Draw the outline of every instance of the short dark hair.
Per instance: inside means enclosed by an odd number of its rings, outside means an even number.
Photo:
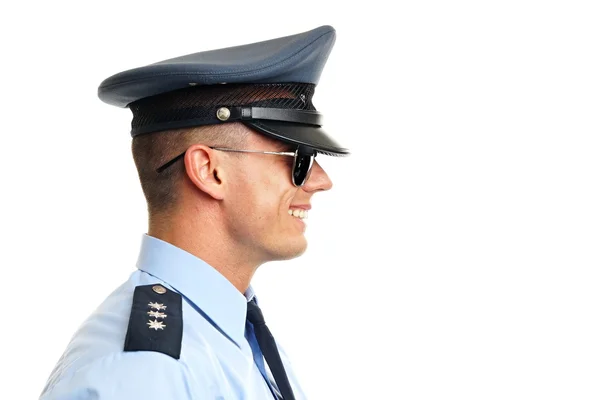
[[[211,146],[219,146],[235,148],[244,147],[250,130],[240,123],[227,123],[223,124],[171,130],[151,133],[134,137],[132,141],[132,153],[143,192],[147,202],[149,216],[161,214],[170,211],[180,197],[180,193],[177,188],[179,182],[185,175],[185,168],[183,162],[178,162],[161,172],[156,172],[157,168],[184,151],[193,144],[205,144]]]

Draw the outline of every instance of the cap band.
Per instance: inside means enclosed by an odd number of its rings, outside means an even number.
[[[298,83],[281,83],[279,84],[259,84],[217,85],[186,88],[140,100],[129,105],[133,115],[131,135],[135,136],[158,131],[213,124],[220,124],[224,122],[263,120],[281,121],[311,125],[321,127],[321,117],[312,103],[315,85]]]
[[[199,119],[198,118],[180,121],[173,121],[141,127],[137,129],[132,129],[131,134],[134,137],[142,134],[156,131],[174,129],[226,122],[246,121],[255,120],[271,120],[297,123],[319,127],[322,126],[322,114],[316,111],[304,110],[293,110],[269,108],[251,107],[220,107],[214,109],[212,114],[216,116],[214,120]],[[221,113],[229,116],[223,116],[219,117]]]

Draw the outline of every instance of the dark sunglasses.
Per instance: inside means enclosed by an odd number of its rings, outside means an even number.
[[[313,162],[317,154],[315,151],[306,150],[298,148],[293,152],[283,152],[263,151],[245,150],[233,149],[208,146],[212,149],[220,151],[233,152],[252,153],[276,155],[293,156],[294,158],[294,164],[292,170],[292,181],[295,187],[302,187],[309,178],[312,168]],[[155,172],[160,173],[184,156],[187,150],[171,160],[159,167]]]

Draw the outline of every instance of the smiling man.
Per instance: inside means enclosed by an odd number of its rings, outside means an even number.
[[[335,29],[325,26],[304,33],[253,44],[197,53],[122,72],[106,79],[99,87],[99,97],[108,104],[132,109],[132,152],[150,214],[148,233],[143,235],[137,270],[98,307],[74,336],[49,379],[40,399],[179,399],[304,399],[304,395],[286,356],[269,331],[250,283],[257,268],[266,262],[299,257],[307,248],[304,229],[313,194],[330,189],[333,184],[315,156],[346,155],[350,153],[322,130],[321,117],[311,102],[315,88],[335,40]]]

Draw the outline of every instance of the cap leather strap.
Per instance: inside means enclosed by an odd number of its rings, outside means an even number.
[[[305,110],[270,108],[256,107],[230,107],[231,114],[230,118],[223,122],[229,122],[239,120],[253,120],[257,119],[283,121],[288,122],[305,124],[318,126],[322,126],[322,114],[316,111]]]

